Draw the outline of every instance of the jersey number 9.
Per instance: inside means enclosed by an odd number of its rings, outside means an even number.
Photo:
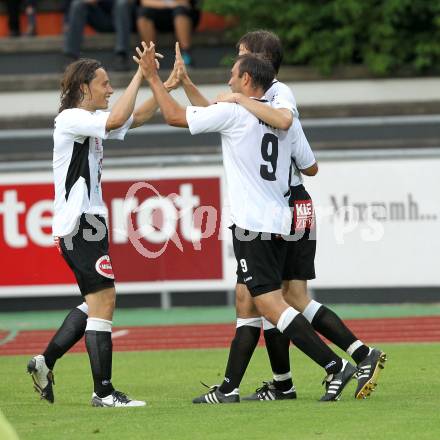
[[[260,165],[260,173],[261,177],[265,180],[272,181],[276,181],[276,174],[278,154],[278,138],[274,134],[270,133],[265,133],[262,139],[261,148],[261,152],[263,160],[270,163],[271,170],[269,169],[269,165],[264,164]],[[270,152],[269,151],[269,145],[271,145]]]

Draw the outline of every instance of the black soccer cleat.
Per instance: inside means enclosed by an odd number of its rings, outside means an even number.
[[[296,391],[294,386],[289,390],[284,392],[275,388],[273,381],[263,381],[263,386],[256,389],[255,393],[244,397],[240,400],[251,401],[260,401],[279,400],[283,400],[296,399],[297,397]]]
[[[323,382],[323,386],[325,383],[326,393],[321,397],[320,401],[335,401],[339,400],[342,392],[345,387],[349,382],[356,374],[358,372],[357,368],[345,360],[343,360],[343,366],[341,370],[337,373],[328,375]]]
[[[46,365],[44,356],[38,355],[31,359],[28,363],[27,368],[28,373],[31,374],[32,379],[34,384],[35,391],[39,393],[42,400],[46,400],[51,403],[54,403],[53,385],[55,385],[53,372]]]
[[[210,387],[202,383],[205,386],[210,389],[207,393],[193,399],[193,404],[214,404],[235,403],[239,403],[240,399],[238,389],[236,389],[230,393],[225,394],[218,390],[219,385],[215,385]]]
[[[384,367],[387,360],[386,354],[378,349],[374,348],[371,348],[369,353],[365,359],[357,365],[358,371],[359,371],[356,377],[358,381],[357,388],[355,392],[355,399],[366,399],[376,389],[379,374]]]

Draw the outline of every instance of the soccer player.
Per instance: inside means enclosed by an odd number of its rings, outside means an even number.
[[[310,298],[307,288],[307,280],[315,278],[314,261],[316,249],[316,235],[313,218],[308,218],[303,222],[293,221],[292,226],[292,234],[298,234],[298,239],[289,242],[289,248],[283,280],[283,289],[284,297],[289,304],[301,312],[317,331],[350,355],[357,365],[359,372],[357,376],[358,384],[355,393],[357,399],[367,398],[374,389],[379,373],[384,366],[386,354],[376,348],[367,346],[355,336],[332,310]],[[292,386],[288,350],[290,342],[275,328],[270,323],[263,319],[265,341],[271,363],[274,378],[272,382],[267,382],[249,398],[263,400],[274,400],[288,396]],[[265,94],[275,109],[269,123],[275,127],[284,129],[289,111],[293,120],[293,126],[297,125],[299,138],[305,149],[311,151],[299,121],[295,98],[289,88],[284,84],[275,80]],[[237,48],[240,55],[247,53],[261,53],[267,59],[271,61],[277,73],[282,61],[282,46],[278,36],[268,31],[260,30],[245,34],[237,43]],[[299,171],[301,166],[293,161],[290,205],[295,213],[302,207],[312,207],[312,200],[303,185],[303,180]],[[240,103],[241,96],[231,97]],[[259,107],[263,110],[259,103],[252,104]],[[294,219],[299,220],[297,214]],[[283,108],[283,103],[288,105]]]
[[[292,224],[292,234],[297,239],[289,241],[286,263],[283,275],[283,292],[285,300],[296,309],[302,312],[317,331],[350,355],[357,364],[360,372],[357,377],[358,383],[354,396],[360,399],[368,396],[374,388],[379,374],[386,359],[386,354],[375,348],[367,346],[352,333],[335,313],[325,306],[311,299],[307,289],[307,280],[315,278],[314,261],[316,249],[316,232],[314,228],[313,207],[311,198],[303,185],[302,174],[316,175],[318,168],[309,144],[302,129],[294,96],[288,86],[275,79],[264,95],[270,103],[270,107],[239,93],[227,93],[219,96],[216,101],[235,102],[243,106],[263,121],[276,128],[285,129],[291,126],[296,133],[297,151],[292,160],[291,194],[289,203],[293,210],[295,220]],[[297,398],[290,368],[289,350],[290,340],[279,332],[270,322],[263,318],[264,337],[273,373],[273,380],[266,382],[253,395],[243,398],[247,400],[276,400]],[[238,277],[236,289],[236,299],[238,316],[236,333],[230,354],[230,367],[227,379],[245,369],[259,338],[260,330],[257,319],[242,320],[241,316],[247,316],[252,312],[246,308],[249,303],[249,293],[244,282]],[[270,31],[260,30],[247,33],[237,43],[238,54],[259,53],[271,62],[277,74],[283,58],[281,42],[277,36]],[[180,59],[178,46],[176,46],[176,60],[179,70],[179,78],[191,102],[196,105],[209,105],[208,100],[202,96],[187,74],[184,64]],[[311,209],[312,215],[299,219],[296,213],[301,208]]]
[[[336,400],[346,385],[357,371],[355,367],[339,357],[320,339],[304,316],[290,306],[283,300],[281,288],[282,272],[288,243],[280,236],[290,232],[291,215],[286,199],[289,189],[290,156],[292,140],[289,132],[273,129],[240,106],[230,103],[221,103],[205,107],[182,107],[170,96],[160,80],[154,61],[154,45],[150,44],[140,58],[134,58],[141,67],[145,78],[149,83],[166,121],[170,125],[189,128],[191,133],[221,132],[223,158],[230,204],[234,251],[239,269],[239,273],[248,288],[260,317],[264,316],[294,342],[296,346],[325,369],[331,377],[326,392],[322,397],[322,401]],[[255,99],[264,99],[264,92],[273,81],[274,71],[271,62],[249,54],[238,58],[232,69],[229,84],[233,92],[240,92]],[[242,376],[236,378],[235,388],[230,392],[224,392],[222,387],[213,386],[209,392],[193,400],[194,403],[222,403],[239,401],[238,387]]]
[[[58,249],[75,276],[85,302],[71,311],[43,354],[33,357],[28,364],[28,371],[32,376],[36,391],[40,393],[41,398],[53,403],[53,368],[56,361],[84,335],[93,377],[94,389],[91,402],[93,406],[118,407],[144,406],[146,402],[129,399],[124,393],[115,390],[111,382],[112,368],[112,318],[115,305],[115,293],[114,276],[108,250],[107,210],[102,198],[101,181],[104,139],[114,139],[123,140],[128,129],[142,125],[153,115],[157,108],[154,98],[150,98],[134,111],[135,101],[143,79],[141,68],[137,69],[128,87],[109,112],[105,111],[113,91],[107,73],[98,61],[90,59],[81,59],[67,66],[62,80],[61,103],[58,115],[55,119],[53,166],[55,191],[53,232]]]

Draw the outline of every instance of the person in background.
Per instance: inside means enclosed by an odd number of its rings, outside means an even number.
[[[24,3],[25,7],[25,11],[27,18],[27,28],[25,36],[32,36],[36,35],[36,0],[25,0],[24,2],[21,0],[6,0],[6,4],[8,16],[9,36],[12,37],[16,37],[20,36],[20,25],[19,21],[22,4]]]
[[[66,0],[64,6],[66,16],[65,25],[65,35],[63,52],[68,62],[74,61],[80,57],[81,45],[85,26],[89,25],[98,32],[107,33],[116,33],[115,49],[115,57],[112,70],[119,71],[125,71],[129,70],[128,54],[130,51],[130,39],[132,27],[132,16],[135,6],[135,0]]]
[[[175,32],[177,41],[179,42],[183,58],[186,65],[193,65],[193,60],[191,54],[191,43],[192,33],[198,24],[200,17],[200,12],[197,6],[197,0],[140,0],[140,4],[138,11],[137,27],[142,41],[150,42],[155,41],[156,31],[163,32]]]

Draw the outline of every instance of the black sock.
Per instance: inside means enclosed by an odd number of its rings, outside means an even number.
[[[52,370],[57,360],[60,358],[81,339],[84,334],[87,322],[87,314],[75,307],[67,316],[58,330],[49,343],[43,354],[47,367]]]
[[[264,330],[264,336],[268,355],[273,373],[279,375],[290,373],[290,361],[289,352],[290,340],[288,336],[282,334],[276,327],[271,329]],[[287,391],[291,389],[293,385],[291,377],[284,380],[274,380],[273,382],[276,389],[283,391]]]
[[[94,384],[94,392],[101,398],[111,394],[114,389],[111,383],[112,367],[112,345],[111,332],[105,331],[86,330],[85,335],[85,340],[91,366]]]
[[[358,364],[364,360],[369,353],[370,350],[368,346],[364,345],[362,345],[354,351],[351,355],[352,359]]]
[[[348,328],[340,318],[331,310],[322,304],[313,318],[312,323],[313,328],[329,340],[340,348],[345,351],[358,339]],[[367,355],[369,351],[369,347],[362,345],[354,351],[351,355],[355,362],[358,363],[362,361]]]
[[[225,373],[225,378],[219,389],[223,393],[229,393],[239,386],[251,358],[260,337],[260,328],[251,326],[244,325],[237,328],[236,331],[235,336],[231,343],[228,361]]]
[[[327,373],[331,374],[339,372],[342,368],[342,359],[333,352],[320,338],[316,333],[311,325],[302,314],[297,314],[292,321],[288,324],[283,333],[289,337],[296,346],[308,356],[322,367],[326,369]]]

